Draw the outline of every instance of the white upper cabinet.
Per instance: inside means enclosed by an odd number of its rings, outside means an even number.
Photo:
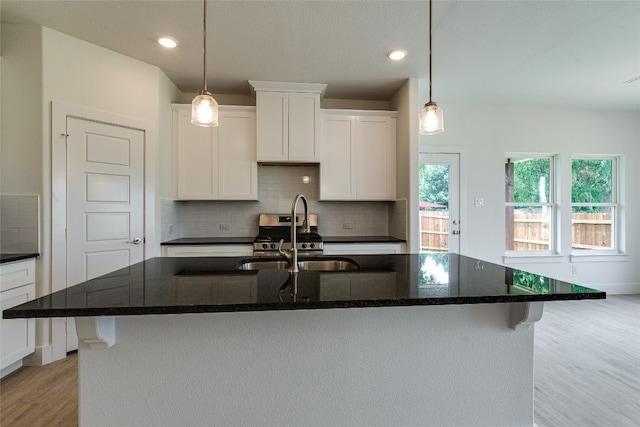
[[[322,147],[320,167],[320,200],[396,200],[396,112],[382,111],[322,110]]]
[[[219,126],[211,128],[202,127],[191,124],[191,105],[173,105],[174,171],[174,192],[176,200],[257,200],[257,167],[256,154],[255,109],[251,107],[219,107]]]
[[[316,163],[320,161],[320,98],[327,85],[321,84],[291,83],[248,81],[256,94],[257,132],[257,160],[261,162],[309,162]]]

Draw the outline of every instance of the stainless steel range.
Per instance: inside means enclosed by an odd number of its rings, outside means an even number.
[[[291,222],[292,218],[291,214],[270,214],[264,213],[259,215],[259,227],[258,234],[254,241],[254,255],[264,257],[280,257],[278,250],[280,240],[285,240],[281,248],[288,251],[291,247]],[[323,246],[322,237],[317,233],[318,225],[318,218],[317,214],[309,214],[309,222],[311,233],[302,233],[302,226],[304,219],[304,214],[299,214],[296,219],[297,241],[298,256],[314,256],[323,254]]]

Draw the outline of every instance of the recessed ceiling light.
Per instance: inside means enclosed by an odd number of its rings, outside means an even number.
[[[398,61],[402,59],[407,55],[407,51],[403,49],[396,49],[396,50],[389,51],[387,55],[391,60]]]
[[[164,47],[169,48],[174,48],[177,46],[177,42],[175,39],[168,37],[162,37],[157,39],[158,43]]]

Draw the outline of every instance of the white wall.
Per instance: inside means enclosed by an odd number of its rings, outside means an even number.
[[[588,285],[613,293],[640,293],[640,241],[640,193],[637,189],[640,183],[640,112],[616,112],[547,108],[531,106],[450,104],[437,100],[443,109],[445,117],[445,133],[420,137],[420,146],[440,147],[444,151],[462,151],[462,186],[464,190],[461,201],[462,218],[461,253],[496,263],[502,263],[505,252],[504,161],[506,152],[528,152],[553,153],[559,155],[561,188],[560,196],[561,232],[560,263],[513,264],[514,267],[544,274],[574,283]],[[626,184],[624,199],[626,238],[624,245],[627,261],[571,263],[570,200],[570,162],[572,154],[611,154],[624,156],[625,165],[623,179]],[[473,207],[475,197],[484,197],[484,207]],[[427,85],[420,84],[421,99],[427,99]],[[577,274],[572,274],[572,265],[577,268]]]
[[[418,253],[420,241],[418,232],[410,232],[419,228],[417,215],[412,215],[406,218],[406,211],[418,212],[418,164],[416,160],[418,156],[418,115],[414,107],[417,101],[417,95],[419,83],[417,79],[408,79],[389,102],[392,110],[398,111],[397,122],[396,143],[397,199],[403,201],[391,206],[389,230],[396,230],[398,225],[404,226],[402,232],[394,231],[393,236],[407,239],[407,252]],[[403,215],[406,219],[399,217]]]

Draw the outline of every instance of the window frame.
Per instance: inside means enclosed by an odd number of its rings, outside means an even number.
[[[571,178],[570,195],[571,233],[570,248],[572,257],[585,257],[602,255],[604,256],[618,254],[622,254],[621,241],[622,220],[621,197],[621,175],[620,171],[622,161],[621,156],[608,154],[597,155],[589,154],[573,154],[571,158],[571,177],[573,176],[573,160],[611,160],[612,164],[611,179],[611,194],[612,202],[602,203],[573,203],[573,183]],[[573,239],[573,212],[574,207],[607,207],[611,208],[611,247],[604,249],[575,249]]]
[[[558,154],[550,153],[510,152],[505,154],[504,160],[505,166],[510,161],[514,164],[513,160],[540,159],[549,159],[549,190],[548,201],[544,203],[540,202],[510,202],[506,201],[506,193],[504,204],[505,208],[520,206],[537,207],[547,207],[549,211],[549,249],[545,250],[529,250],[525,251],[508,249],[506,238],[506,233],[507,219],[505,216],[505,254],[504,261],[507,262],[509,258],[524,261],[528,258],[534,262],[538,260],[552,261],[559,256],[559,241],[558,237],[560,233],[560,223],[558,202],[557,198],[559,193],[559,183],[557,178],[559,175],[557,169],[559,164],[558,159]],[[507,183],[505,177],[505,191]]]

